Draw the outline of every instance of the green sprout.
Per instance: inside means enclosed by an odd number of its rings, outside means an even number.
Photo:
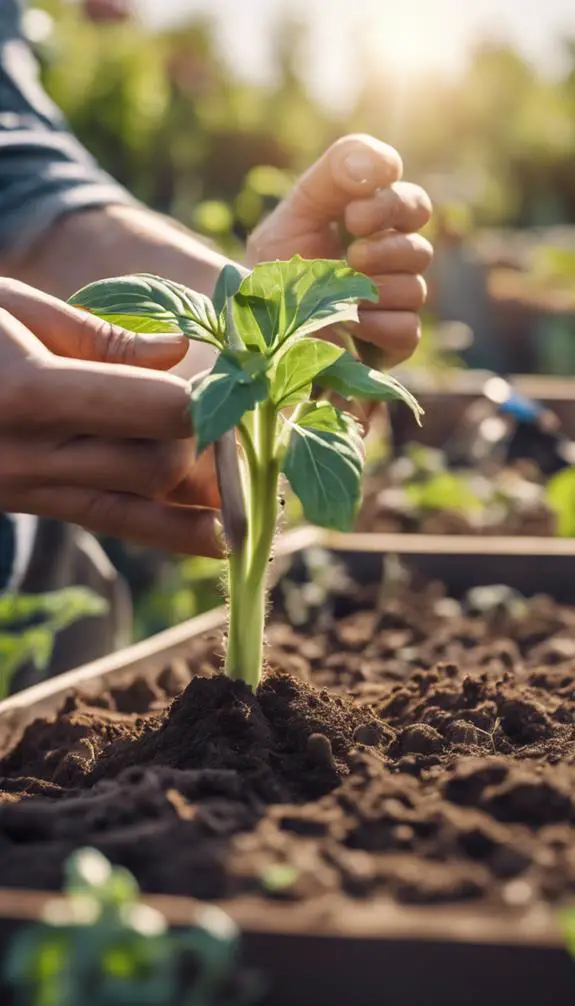
[[[172,934],[162,913],[139,900],[139,888],[133,876],[125,869],[112,866],[96,849],[84,848],[74,853],[67,862],[64,897],[46,904],[42,921],[18,933],[8,952],[5,975],[24,1006],[203,1006],[243,1006],[252,1001],[256,986],[246,982],[244,990],[228,997],[223,991],[236,974],[238,964],[239,934],[233,921],[214,905],[201,908],[195,928]],[[188,956],[194,963],[193,988],[184,990],[184,962]]]
[[[221,467],[226,469],[229,486],[221,486],[223,498],[236,487],[240,498],[234,517],[223,520],[228,546],[229,628],[225,672],[256,687],[261,676],[266,592],[266,573],[276,529],[279,479],[283,473],[302,506],[304,517],[312,524],[341,531],[352,530],[360,502],[364,454],[361,428],[354,418],[328,401],[312,397],[312,387],[348,400],[405,401],[418,419],[422,411],[414,398],[395,378],[363,364],[352,353],[314,335],[324,326],[357,321],[358,301],[377,301],[377,289],[369,278],[352,270],[344,261],[305,260],[297,256],[290,260],[259,264],[247,275],[229,264],[221,272],[212,299],[173,282],[146,274],[94,282],[71,298],[72,304],[135,332],[181,331],[192,339],[211,345],[219,354],[211,371],[192,383],[191,413],[198,454],[214,444]],[[234,430],[241,446],[238,474],[233,474],[238,462]]]
[[[103,615],[108,611],[108,603],[91,590],[81,587],[73,587],[42,594],[22,594],[8,593],[0,596],[0,699],[5,698],[10,692],[11,683],[16,672],[30,662],[40,671],[45,672],[50,662],[57,634],[81,618]]]

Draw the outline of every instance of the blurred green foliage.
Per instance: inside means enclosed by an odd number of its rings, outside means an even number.
[[[362,74],[353,107],[343,113],[320,104],[308,91],[300,73],[301,53],[314,54],[305,26],[288,18],[275,37],[275,84],[261,88],[239,79],[218,52],[212,21],[195,14],[175,29],[154,33],[136,22],[100,28],[84,21],[75,5],[59,0],[32,0],[31,4],[53,15],[53,31],[35,42],[46,89],[65,114],[74,132],[104,167],[143,201],[200,232],[232,255],[241,255],[246,236],[288,191],[293,179],[337,137],[349,131],[366,131],[400,147],[406,174],[428,188],[443,217],[468,232],[478,226],[519,227],[575,222],[575,40],[564,39],[564,75],[551,81],[506,44],[479,40],[463,73],[456,78],[433,71],[407,83],[371,54],[367,32],[353,40]],[[136,635],[141,637],[207,609],[220,599],[219,571],[193,559],[164,566],[158,583],[136,602]],[[537,258],[533,271],[563,286],[572,274],[572,256]],[[425,339],[413,360],[417,366],[437,366],[444,357],[437,339]]]
[[[258,984],[252,978],[246,982],[239,973],[239,934],[233,921],[215,906],[198,907],[195,926],[171,932],[162,913],[143,902],[134,876],[122,867],[113,866],[97,849],[81,848],[72,854],[65,865],[64,897],[47,902],[40,921],[20,930],[10,944],[3,967],[4,975],[15,994],[14,1001],[23,1006],[110,1006],[223,1006],[248,1006],[258,1000]]]
[[[570,467],[559,472],[551,478],[547,485],[546,493],[548,503],[557,515],[558,533],[561,537],[575,538],[575,468]]]
[[[331,140],[347,131],[365,130],[400,146],[407,174],[429,185],[437,201],[470,203],[476,223],[527,225],[575,221],[575,40],[564,39],[565,69],[561,79],[549,80],[508,45],[478,40],[464,73],[455,78],[427,72],[407,85],[372,56],[366,36],[356,38],[363,75],[352,110],[340,113],[313,100],[299,74],[300,57],[309,43],[305,26],[289,18],[275,38],[276,84],[260,88],[237,78],[218,52],[211,21],[196,14],[175,29],[154,33],[136,22],[102,28],[85,22],[74,5],[58,0],[34,0],[32,5],[47,10],[54,18],[54,31],[37,46],[46,88],[64,112],[76,134],[107,169],[143,200],[220,240],[241,243],[246,232],[284,194],[291,178],[323,151]]]
[[[134,636],[136,640],[143,639],[154,633],[210,610],[224,601],[223,579],[225,564],[219,561],[200,557],[189,557],[164,563],[153,586],[145,592],[134,604]]]
[[[83,587],[71,587],[43,594],[17,594],[8,592],[0,595],[0,700],[8,696],[15,673],[30,663],[40,671],[46,671],[50,662],[56,638],[59,632],[81,619],[105,614],[108,606],[106,601],[91,590]]]

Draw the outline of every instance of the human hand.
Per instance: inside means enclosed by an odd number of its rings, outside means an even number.
[[[379,302],[361,306],[358,337],[384,350],[386,366],[393,367],[414,353],[420,337],[419,312],[426,299],[426,285],[422,275],[432,260],[432,247],[418,232],[430,220],[431,206],[427,193],[418,186],[401,181],[402,163],[399,154],[392,148],[368,136],[350,135],[339,140],[299,179],[291,193],[255,230],[248,241],[248,262],[251,267],[260,261],[290,258],[294,253],[306,258],[347,258],[351,266],[373,278],[379,289]],[[354,240],[345,251],[335,224],[341,221]]]
[[[219,501],[212,459],[208,454],[196,463],[188,409],[190,393],[188,383],[172,375],[158,372],[174,366],[186,353],[187,340],[178,334],[134,335],[100,320],[21,283],[5,279],[0,280],[0,369],[3,384],[0,399],[0,511],[30,513],[82,525],[89,530],[176,552],[216,556],[221,552],[215,523]]]

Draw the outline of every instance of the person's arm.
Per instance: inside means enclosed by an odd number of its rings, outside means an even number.
[[[0,114],[0,161],[0,272],[64,298],[91,280],[120,274],[148,272],[166,276],[205,293],[212,293],[218,273],[227,260],[185,228],[143,207],[101,170],[69,132],[61,116],[35,81],[35,64],[24,42],[13,37],[18,25],[13,13],[12,34],[6,32],[5,9],[15,10],[16,0],[5,0],[0,7]],[[251,235],[247,250],[250,266],[259,261],[293,256],[336,258],[347,256],[351,265],[374,277],[380,291],[380,302],[361,309],[359,337],[381,348],[386,364],[391,367],[409,356],[415,348],[420,334],[418,312],[425,298],[425,284],[420,274],[429,262],[431,248],[415,232],[429,220],[429,199],[420,187],[401,182],[402,162],[396,150],[370,137],[357,135],[338,140],[299,180],[289,196]],[[210,364],[211,354],[194,345],[178,371],[187,378]],[[346,250],[338,241],[332,224],[344,220],[348,232],[358,239]]]
[[[0,273],[10,267],[14,277],[64,299],[86,284],[95,280],[124,273],[151,272],[184,284],[208,295],[212,293],[220,270],[229,260],[193,234],[169,219],[142,206],[110,205],[65,215],[32,247],[27,255],[16,258],[7,255],[4,262],[0,259]]]
[[[33,550],[38,521],[36,516],[29,514],[21,514],[9,515],[0,513],[0,594],[6,591],[19,590]]]
[[[35,246],[64,215],[111,204],[136,206],[136,201],[99,166],[70,132],[60,111],[48,97],[39,82],[37,64],[23,35],[20,0],[4,0],[0,6],[0,261],[12,263],[16,271]]]
[[[180,226],[140,205],[125,189],[100,168],[67,127],[62,114],[46,95],[38,80],[38,67],[23,36],[19,0],[4,0],[0,6],[0,275],[18,279],[59,297],[67,297],[89,281],[116,274],[143,271],[159,273],[211,294],[218,273],[226,259]],[[196,351],[185,368],[195,372],[210,361]]]
[[[39,83],[37,64],[22,33],[19,0],[4,0],[0,6],[0,275],[21,280],[64,299],[89,281],[124,272],[154,271],[210,294],[225,258],[183,227],[143,206],[97,164],[77,139],[71,134],[59,109],[50,100]]]
[[[0,260],[0,271],[59,297],[66,298],[86,284],[101,278],[128,273],[150,272],[182,283],[208,295],[212,293],[220,270],[228,260],[191,234],[160,215],[140,206],[125,206],[116,204],[65,215],[36,243],[27,256],[13,262]],[[173,371],[188,379],[213,363],[213,350],[207,345],[191,343],[185,358]]]
[[[10,587],[13,576],[15,561],[16,546],[14,522],[10,516],[0,513],[0,594]]]

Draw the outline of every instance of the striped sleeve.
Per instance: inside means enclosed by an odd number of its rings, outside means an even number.
[[[131,204],[135,201],[122,186],[101,169],[69,130],[61,113],[44,92],[39,80],[37,63],[22,34],[20,0],[3,0],[0,4],[0,252],[9,252],[12,257],[23,256],[58,218],[67,213],[112,204]]]

